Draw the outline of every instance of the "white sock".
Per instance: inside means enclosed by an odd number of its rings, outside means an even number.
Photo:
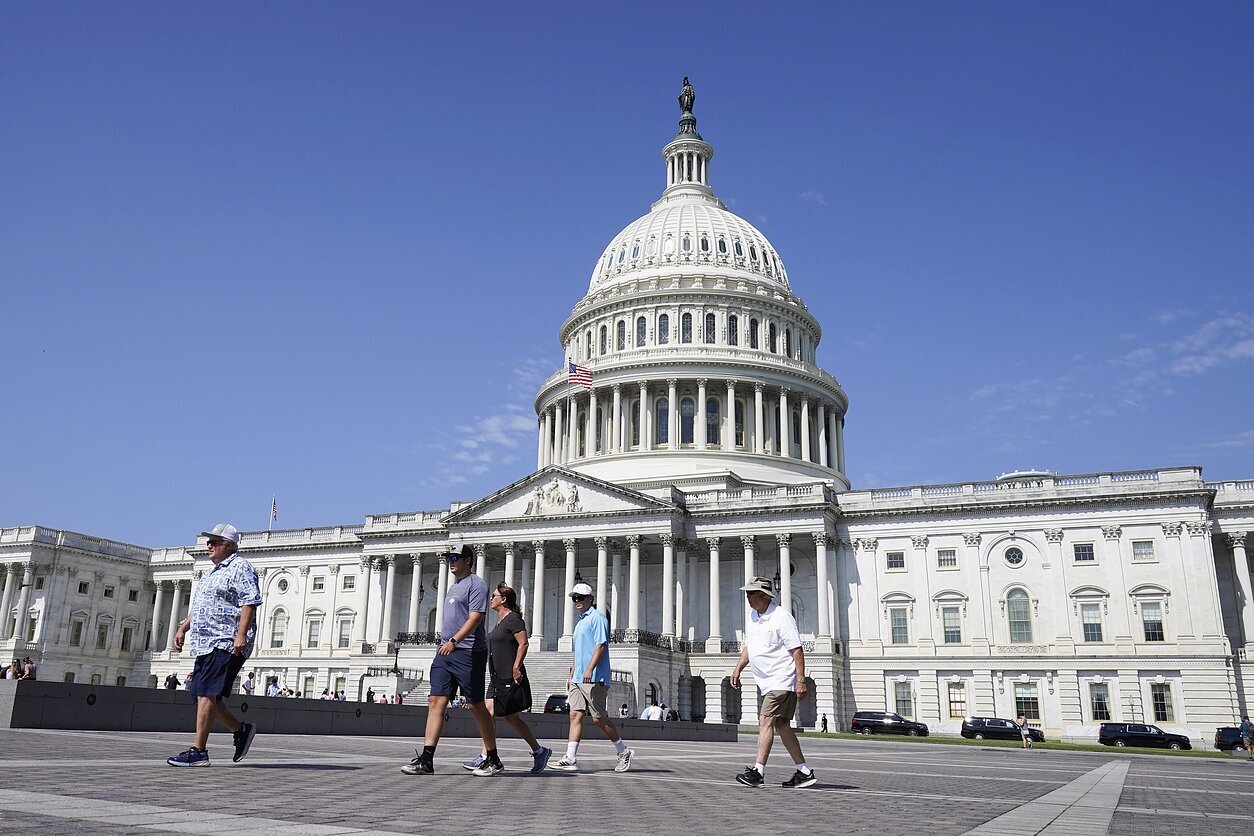
[[[616,740],[614,744],[617,754],[621,755],[622,754],[627,751],[628,748],[624,740],[620,738],[617,742]]]
[[[577,759],[577,751],[579,744],[578,742],[568,742],[566,756],[566,760],[573,761]]]
[[[765,763],[755,763],[755,768],[760,775],[765,776]]]
[[[812,772],[811,768],[804,762],[796,764],[796,769],[804,774],[808,775]]]

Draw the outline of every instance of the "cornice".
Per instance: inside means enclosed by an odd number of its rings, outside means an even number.
[[[1110,493],[1097,495],[1075,496],[1039,496],[1016,499],[1007,498],[999,501],[987,503],[978,500],[967,503],[931,503],[924,505],[883,508],[850,509],[840,505],[840,515],[847,520],[858,520],[879,518],[933,516],[954,513],[970,516],[1027,507],[1074,507],[1116,503],[1123,505],[1150,506],[1172,500],[1206,500],[1210,492],[1205,490],[1181,490],[1154,493],[1120,494]]]

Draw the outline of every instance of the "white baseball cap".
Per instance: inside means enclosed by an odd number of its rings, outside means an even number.
[[[239,541],[239,533],[235,526],[225,523],[219,523],[213,527],[210,531],[202,531],[200,535],[207,538],[212,537],[218,537],[232,542],[238,545]]]
[[[594,593],[590,585],[586,583],[576,583],[570,593],[570,597],[581,596],[592,596]]]

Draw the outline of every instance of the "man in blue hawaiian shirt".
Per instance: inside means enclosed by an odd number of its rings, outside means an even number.
[[[177,627],[172,648],[181,652],[186,644],[195,661],[190,689],[197,699],[196,731],[193,746],[166,761],[171,766],[209,766],[207,746],[209,733],[215,719],[234,734],[233,761],[238,762],[245,756],[257,731],[253,723],[240,723],[222,701],[229,694],[235,679],[253,648],[257,607],[262,601],[255,567],[238,555],[239,533],[233,525],[223,523],[204,533],[212,565],[197,583],[187,618]]]

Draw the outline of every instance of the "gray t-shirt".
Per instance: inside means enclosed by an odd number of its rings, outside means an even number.
[[[488,593],[487,583],[476,575],[472,574],[455,582],[448,588],[444,608],[441,638],[446,641],[454,637],[467,621],[471,612],[478,612],[486,616]],[[475,630],[458,644],[459,649],[485,650],[487,646],[484,618],[481,618]]]

